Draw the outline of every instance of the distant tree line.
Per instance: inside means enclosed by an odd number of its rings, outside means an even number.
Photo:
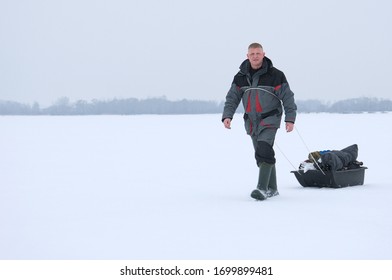
[[[309,100],[301,101],[303,100],[296,101],[297,106],[299,112],[308,113],[320,112],[337,113],[351,113],[374,112],[385,112],[392,111],[392,100],[385,99],[371,98],[364,97],[360,98],[348,99],[339,101],[332,103],[324,103],[320,101],[316,100]]]
[[[178,101],[169,101],[165,97],[144,99],[129,98],[125,99],[99,100],[95,99],[91,101],[79,100],[71,103],[68,97],[62,97],[49,107],[43,108],[36,102],[31,105],[10,101],[0,101],[0,115],[125,115],[148,114],[205,114],[222,113],[224,102],[220,102],[182,99]],[[316,100],[297,100],[298,112],[307,113],[323,112],[338,113],[386,112],[392,111],[392,100],[373,98],[364,98],[349,99],[330,103],[326,103]],[[241,104],[237,112],[244,112]]]

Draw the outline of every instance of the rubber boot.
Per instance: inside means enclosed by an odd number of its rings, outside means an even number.
[[[271,197],[279,195],[279,194],[277,186],[276,169],[275,164],[272,166],[270,178],[268,186],[267,195],[267,197]]]
[[[263,162],[259,164],[259,175],[257,189],[253,190],[251,194],[251,197],[257,200],[264,200],[268,197],[267,194],[270,179],[272,168],[275,165]]]

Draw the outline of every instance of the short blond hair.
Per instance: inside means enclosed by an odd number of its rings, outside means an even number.
[[[260,43],[254,42],[255,43],[251,43],[248,47],[248,50],[252,48],[259,48],[263,49],[262,45]]]

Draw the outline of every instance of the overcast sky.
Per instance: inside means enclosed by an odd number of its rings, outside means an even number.
[[[61,97],[69,97],[71,101],[96,99],[166,97],[170,100],[193,99],[223,101],[241,61],[246,58],[247,46],[253,42],[261,42],[267,55],[275,66],[284,72],[298,100],[315,99],[331,101],[357,97],[391,98],[392,91],[388,85],[392,77],[392,32],[392,0],[331,0],[325,1],[300,0],[294,1],[264,0],[196,0],[192,1],[170,0],[0,0],[0,100],[9,100],[28,103],[37,102],[43,105],[50,105]]]

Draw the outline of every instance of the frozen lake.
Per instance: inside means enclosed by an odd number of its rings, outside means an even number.
[[[298,131],[287,133],[282,129],[278,132],[276,143],[278,182],[281,196],[261,202],[253,201],[249,195],[256,185],[258,172],[254,159],[251,140],[245,133],[241,115],[236,115],[231,130],[224,129],[219,115],[164,115],[63,117],[47,116],[0,116],[0,259],[297,259],[392,259],[392,202],[391,173],[388,165],[391,157],[389,125],[392,121],[392,113],[371,114],[299,114],[296,126]],[[290,171],[307,157],[308,151],[300,137],[301,136],[310,150],[341,149],[352,144],[359,144],[359,159],[369,168],[365,173],[365,185],[338,189],[302,188]]]

